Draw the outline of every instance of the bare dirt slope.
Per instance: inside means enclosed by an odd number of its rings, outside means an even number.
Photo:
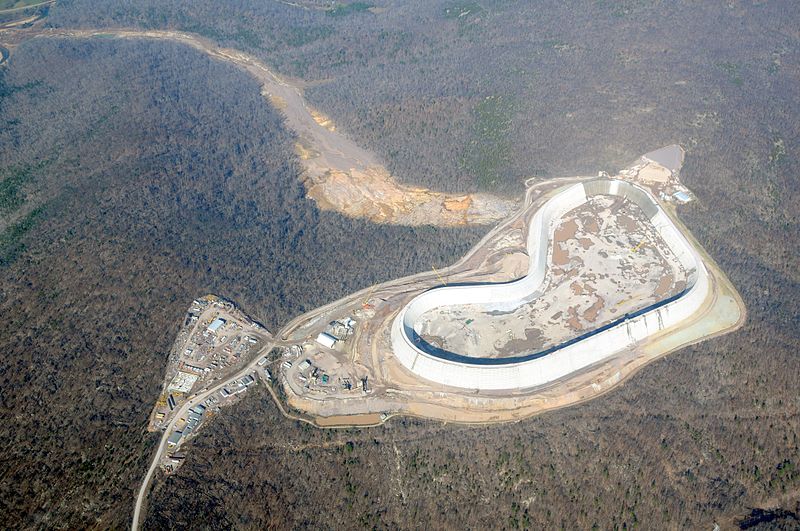
[[[506,217],[517,207],[518,202],[486,194],[453,195],[399,184],[375,154],[362,148],[338,131],[331,119],[309,105],[304,98],[302,83],[288,80],[274,73],[261,61],[249,54],[233,49],[223,48],[204,38],[184,32],[107,29],[99,30],[69,30],[39,29],[26,31],[26,36],[66,36],[76,38],[104,37],[160,39],[180,42],[202,51],[214,58],[232,63],[244,69],[263,84],[261,93],[284,115],[286,125],[297,135],[296,148],[304,167],[305,184],[308,195],[324,210],[333,210],[354,218],[366,218],[373,222],[414,226],[423,225],[449,226],[490,224]]]

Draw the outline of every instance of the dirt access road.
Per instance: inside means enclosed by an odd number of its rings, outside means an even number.
[[[179,419],[186,416],[189,409],[202,402],[225,386],[253,371],[256,367],[258,359],[274,347],[275,342],[269,342],[262,347],[248,364],[232,376],[220,382],[193,396],[177,410],[170,423],[166,426],[149,468],[143,480],[137,495],[131,527],[132,531],[136,531],[139,527],[142,511],[154,474],[167,447],[168,439],[174,430]]]
[[[9,8],[5,9],[0,9],[0,14],[5,14],[23,11],[36,8],[55,3],[55,0],[47,0],[42,2],[24,5]]]
[[[208,39],[192,34],[176,31],[113,29],[58,29],[37,27],[18,30],[15,36],[10,29],[0,34],[0,43],[6,36],[17,41],[32,37],[71,38],[113,37],[117,38],[166,40],[181,43],[203,52],[215,59],[227,62],[245,70],[262,84],[261,94],[285,116],[285,123],[297,136],[296,150],[304,167],[303,181],[308,194],[322,210],[333,210],[351,217],[368,219],[372,222],[413,226],[423,225],[450,226],[491,224],[508,217],[521,202],[484,194],[453,195],[401,184],[391,175],[377,155],[361,147],[337,130],[332,120],[306,103],[301,82],[292,82],[275,73],[256,57],[238,50],[221,47]]]

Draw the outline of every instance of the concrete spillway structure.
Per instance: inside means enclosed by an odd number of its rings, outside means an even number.
[[[527,245],[530,261],[527,275],[519,280],[507,283],[441,287],[432,289],[412,299],[400,312],[392,324],[391,337],[394,354],[405,367],[425,379],[453,387],[488,390],[516,390],[542,385],[599,362],[614,354],[630,348],[655,333],[678,324],[692,315],[701,307],[710,290],[708,273],[698,253],[680,232],[649,192],[628,182],[610,179],[599,179],[568,186],[544,204],[533,217],[529,226]],[[617,196],[630,200],[640,207],[688,274],[687,288],[673,296],[546,350],[502,358],[476,358],[443,351],[427,344],[420,336],[415,326],[423,314],[437,307],[468,304],[485,306],[487,310],[509,311],[540,296],[546,288],[545,278],[552,254],[551,242],[558,222],[565,214],[599,195]]]

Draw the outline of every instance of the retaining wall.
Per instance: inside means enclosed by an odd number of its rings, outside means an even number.
[[[541,385],[598,362],[616,353],[629,348],[656,332],[675,325],[692,315],[701,306],[709,291],[708,274],[698,253],[680,232],[649,192],[628,182],[610,179],[598,179],[569,186],[548,201],[535,213],[529,225],[527,244],[530,260],[528,274],[523,278],[509,283],[438,287],[425,292],[411,300],[400,312],[392,324],[391,337],[394,354],[404,366],[425,379],[445,385],[470,389],[507,390],[527,388]],[[558,223],[566,213],[580,206],[597,194],[623,197],[638,204],[688,273],[687,288],[681,293],[554,347],[509,358],[475,358],[425,348],[425,343],[418,335],[415,325],[423,314],[437,307],[467,304],[480,304],[491,310],[511,310],[541,295],[552,252],[551,242]]]

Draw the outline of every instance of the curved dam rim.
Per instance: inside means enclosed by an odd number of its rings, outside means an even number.
[[[693,293],[701,278],[706,280],[707,272],[697,251],[665,212],[650,192],[635,184],[617,179],[602,178],[590,180],[566,186],[542,205],[534,215],[528,227],[527,245],[529,253],[533,250],[537,251],[531,258],[528,274],[520,279],[504,283],[481,283],[450,287],[436,287],[419,294],[406,304],[393,321],[391,334],[394,348],[411,349],[413,360],[395,354],[404,366],[421,377],[449,385],[443,378],[435,378],[414,369],[420,356],[440,365],[476,370],[510,369],[530,366],[534,362],[618,327],[657,314],[661,320],[660,311]],[[664,225],[655,227],[678,259],[690,259],[682,263],[689,276],[686,288],[678,293],[634,312],[630,312],[609,323],[546,349],[525,355],[502,358],[478,358],[445,351],[431,352],[421,349],[415,340],[418,336],[414,327],[414,321],[427,310],[413,312],[414,306],[435,293],[457,290],[482,290],[495,287],[522,287],[539,277],[533,289],[527,289],[522,297],[517,297],[511,301],[522,304],[540,295],[539,291],[545,279],[544,274],[548,267],[554,227],[550,221],[546,227],[537,228],[547,230],[546,246],[536,240],[535,227],[547,213],[548,208],[554,208],[560,197],[571,192],[582,195],[584,199],[551,219],[562,218],[564,213],[585,203],[592,197],[600,195],[622,196],[629,199],[643,209],[651,223],[659,214],[668,222]],[[679,250],[662,233],[667,229],[673,229]],[[431,308],[452,305],[457,303],[434,304]],[[544,259],[543,270],[537,271],[537,265]],[[614,352],[609,352],[604,358],[626,347],[625,345]],[[517,385],[494,388],[521,387]],[[508,303],[507,299],[498,303]],[[701,283],[707,287],[707,281]]]
[[[460,364],[486,367],[493,366],[512,366],[516,364],[523,363],[542,358],[557,351],[590,338],[633,319],[671,303],[683,297],[691,290],[687,287],[678,293],[654,303],[624,315],[605,324],[572,338],[541,350],[529,354],[498,358],[492,358],[472,357],[439,349],[433,353],[420,349],[424,353],[442,360]],[[414,341],[418,344],[425,341],[419,337],[420,341]],[[415,331],[415,338],[419,336]]]

